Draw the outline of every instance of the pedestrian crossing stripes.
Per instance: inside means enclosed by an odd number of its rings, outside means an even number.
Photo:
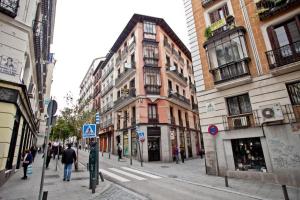
[[[100,171],[104,174],[113,178],[121,182],[128,182],[131,181],[127,179],[120,176],[114,174],[103,169],[100,169]]]
[[[150,177],[151,178],[158,179],[162,178],[161,177],[148,173],[140,171],[126,167],[122,167],[122,169],[126,169],[125,170],[133,172],[139,174]]]
[[[114,168],[110,168],[110,170],[112,170],[116,172],[132,178],[139,180],[144,180],[146,179],[136,175],[134,175],[124,171]]]
[[[105,170],[103,169],[99,169],[103,174],[115,180],[122,182],[127,182],[132,181],[128,179],[130,179],[142,181],[147,179],[148,178],[157,179],[161,178],[161,177],[148,173],[141,171],[133,169],[126,167],[122,167],[122,169],[113,168],[109,168]],[[136,175],[137,174],[139,175]],[[123,177],[124,176],[126,177]]]

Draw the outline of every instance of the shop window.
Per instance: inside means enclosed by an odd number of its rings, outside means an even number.
[[[260,140],[260,138],[244,138],[242,139],[235,139],[231,140],[234,159],[235,165],[236,170],[243,171],[259,171],[266,172],[266,166],[262,148]]]
[[[241,95],[232,97],[225,99],[227,100],[227,104],[228,108],[229,116],[238,115],[249,113],[253,112],[252,111],[251,105],[250,101],[249,96],[248,94],[245,94]]]

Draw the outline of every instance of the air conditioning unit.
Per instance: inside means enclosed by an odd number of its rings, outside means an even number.
[[[284,120],[284,118],[281,106],[279,103],[275,103],[277,104],[273,104],[262,106],[260,108],[260,112],[262,119],[263,122],[271,122]]]
[[[238,118],[234,118],[232,119],[233,123],[233,127],[236,128],[241,128],[250,126],[248,124],[248,122],[247,117],[236,117]]]

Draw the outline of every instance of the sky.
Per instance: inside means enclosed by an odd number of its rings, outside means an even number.
[[[58,103],[59,110],[63,109],[67,105],[65,97],[70,91],[75,100],[79,98],[79,86],[94,58],[105,56],[108,52],[134,13],[163,18],[189,49],[188,37],[185,19],[184,5],[182,0],[83,0],[57,0],[53,43],[51,47],[51,52],[55,54],[56,63],[53,75],[53,81],[51,90],[51,94]]]

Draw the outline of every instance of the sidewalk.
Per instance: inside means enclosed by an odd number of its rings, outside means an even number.
[[[109,162],[118,164],[124,166],[129,166],[133,168],[158,175],[176,179],[176,180],[205,187],[212,187],[218,189],[248,194],[254,196],[260,197],[262,199],[276,200],[280,200],[284,199],[282,190],[281,185],[260,182],[252,180],[239,179],[233,178],[228,178],[229,187],[225,187],[225,181],[223,177],[221,177],[206,175],[205,170],[205,163],[204,159],[196,158],[198,159],[191,159],[187,160],[183,163],[176,164],[175,162],[168,163],[160,162],[148,162],[144,163],[142,168],[139,161],[133,160],[133,165],[130,165],[130,161],[129,158],[124,158],[119,162],[116,155],[111,155],[111,159],[108,159],[108,154],[104,152],[104,156],[100,155],[100,169],[101,167],[101,162],[109,161]],[[289,198],[291,200],[300,200],[300,188],[292,187],[287,187]]]
[[[58,162],[58,168],[56,172],[55,169],[56,160],[51,159],[51,161],[49,165],[49,169],[46,169],[45,174],[44,186],[43,191],[48,191],[48,200],[53,200],[70,199],[74,200],[91,199],[99,199],[100,194],[104,192],[111,187],[111,183],[107,181],[102,182],[100,181],[98,185],[94,194],[88,189],[89,185],[89,173],[83,165],[79,165],[79,172],[75,172],[73,166],[73,171],[71,175],[71,182],[63,182],[63,166],[60,160]],[[0,189],[0,200],[14,200],[18,199],[27,200],[37,200],[39,193],[42,170],[43,159],[41,154],[38,154],[35,159],[35,161],[33,164],[33,174],[29,176],[27,180],[20,180],[23,175],[23,168],[20,168]]]

